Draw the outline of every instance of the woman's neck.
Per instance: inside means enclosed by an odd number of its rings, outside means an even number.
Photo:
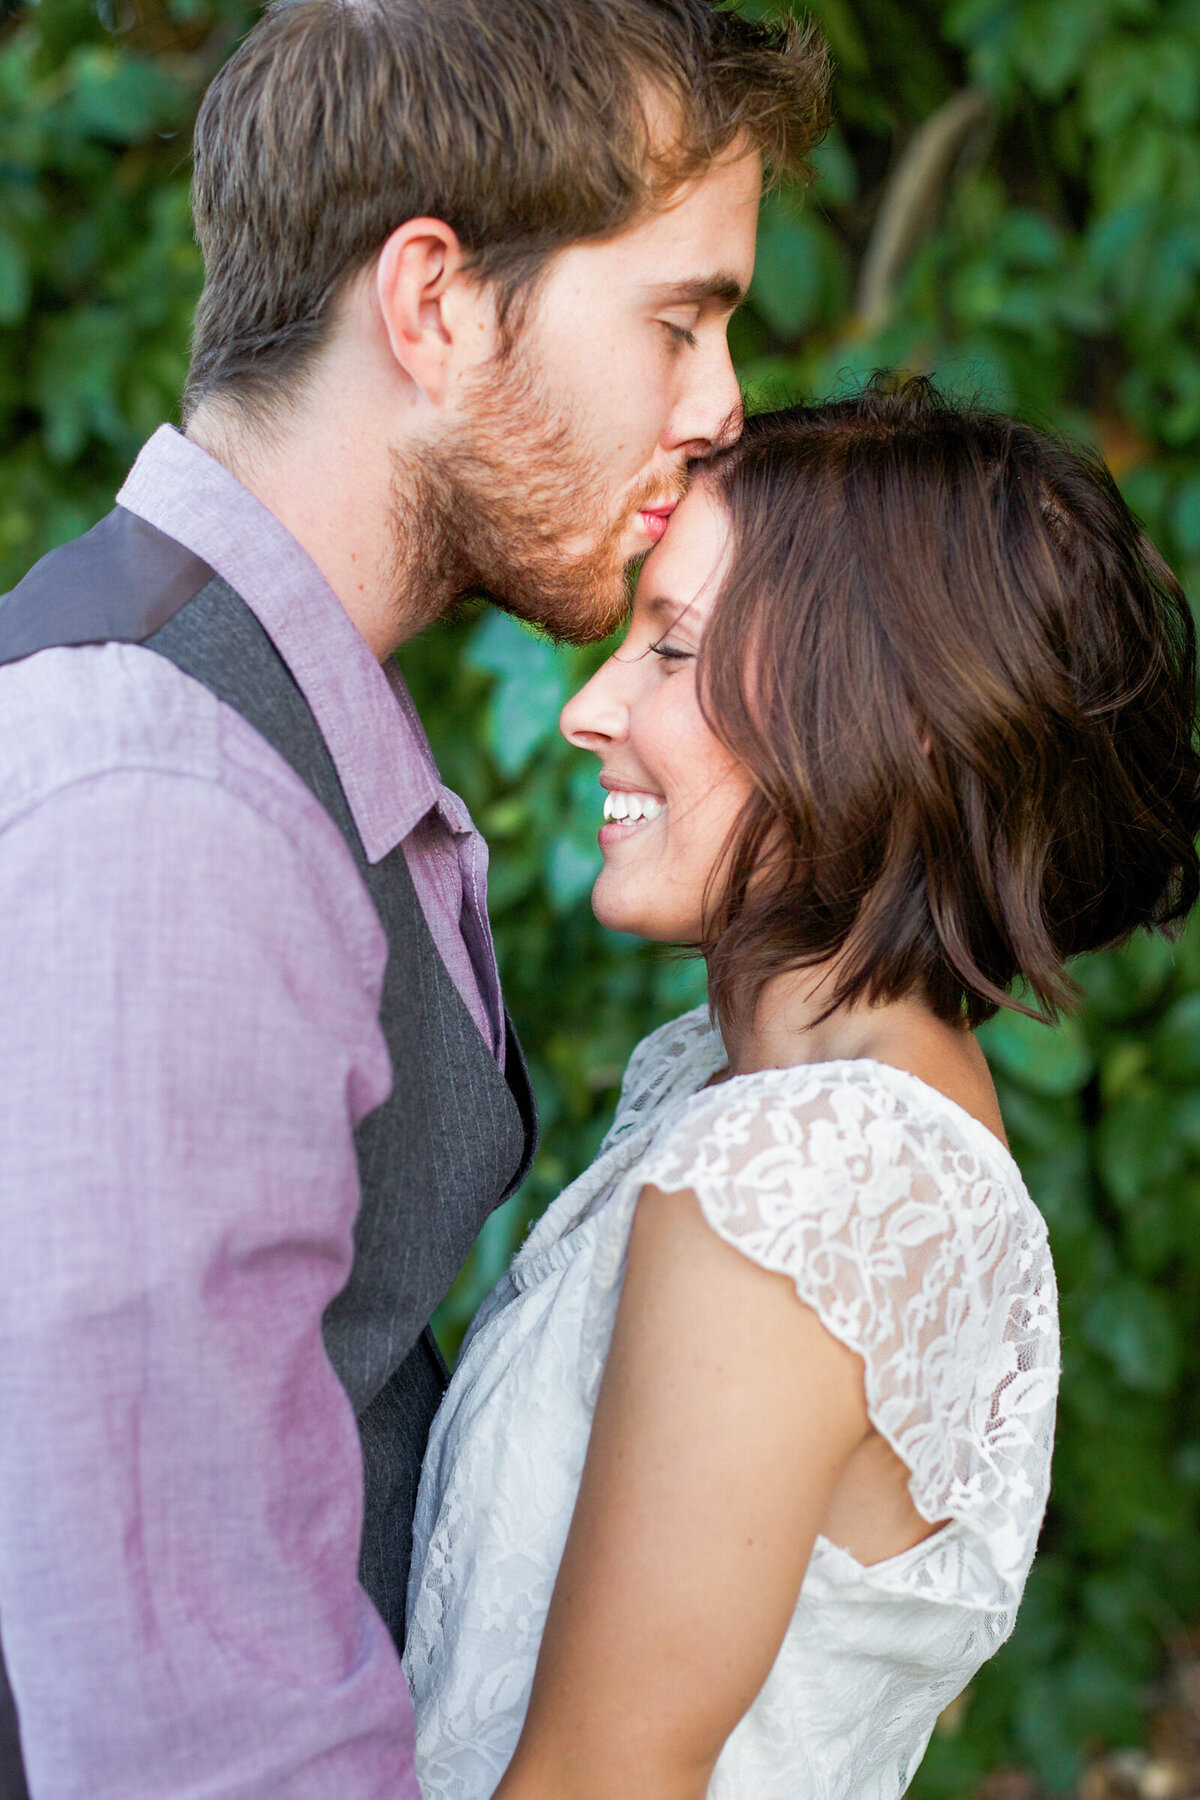
[[[789,972],[771,979],[761,992],[752,1023],[744,1029],[724,1032],[730,1075],[743,1075],[766,1069],[841,1060],[869,1059],[910,1072],[965,1108],[1004,1141],[1004,1132],[991,1076],[974,1034],[964,1027],[938,1018],[923,1001],[910,997],[873,1006],[862,1002],[840,1006],[823,1018],[833,984],[833,968],[827,966]]]

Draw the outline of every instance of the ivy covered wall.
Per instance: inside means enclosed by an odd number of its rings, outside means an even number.
[[[1098,442],[1163,548],[1195,590],[1200,558],[1200,3],[1173,0],[813,0],[838,61],[837,128],[821,150],[815,194],[768,201],[752,302],[734,323],[735,352],[751,400],[826,392],[880,364],[902,364]],[[1167,1646],[1200,1618],[1200,931],[1173,947],[1148,939],[1076,970],[1086,999],[1078,1019],[1052,1030],[1008,1016],[985,1031],[1016,1153],[1050,1224],[1062,1291],[1065,1363],[1054,1498],[1017,1635],[940,1727],[914,1792],[965,1800],[1001,1765],[1028,1770],[1047,1791],[1070,1790],[1093,1753],[1139,1741]],[[6,0],[0,26],[0,583],[101,515],[144,436],[175,411],[200,268],[187,217],[188,132],[199,93],[252,16],[240,0]],[[529,1218],[592,1154],[628,1051],[645,1030],[704,995],[699,968],[599,930],[587,907],[600,805],[593,768],[556,739],[556,710],[596,653],[558,652],[496,615],[471,615],[409,646],[403,660],[449,782],[467,798],[493,846],[493,911],[508,995],[533,1061],[546,1129],[541,1160],[524,1193],[493,1219],[440,1320],[451,1345]]]

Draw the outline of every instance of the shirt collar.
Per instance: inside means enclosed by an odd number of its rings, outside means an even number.
[[[431,751],[398,666],[379,664],[314,562],[281,522],[218,461],[171,426],[164,425],[147,441],[117,498],[119,504],[195,553],[236,591],[266,632],[304,694],[329,749],[369,862],[379,862],[435,806],[453,832],[471,829],[461,802],[441,785]]]

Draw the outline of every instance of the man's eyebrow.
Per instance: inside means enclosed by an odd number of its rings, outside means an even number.
[[[709,276],[702,276],[654,286],[650,290],[655,300],[660,304],[700,305],[716,303],[731,311],[745,298],[745,289],[737,277],[730,273],[720,272]]]

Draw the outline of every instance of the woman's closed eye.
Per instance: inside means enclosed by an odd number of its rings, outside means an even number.
[[[694,660],[695,653],[676,645],[672,645],[664,639],[653,643],[648,647],[651,653],[669,664],[685,662]]]
[[[694,329],[688,326],[683,326],[668,320],[660,321],[676,343],[684,345],[690,348],[695,348],[698,342]]]

